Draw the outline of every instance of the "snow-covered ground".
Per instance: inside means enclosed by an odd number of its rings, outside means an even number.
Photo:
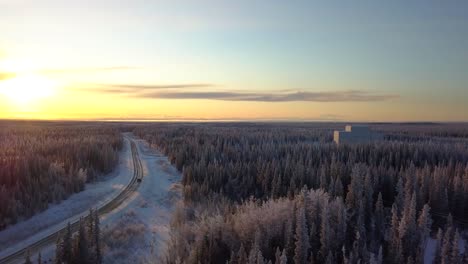
[[[427,243],[424,254],[424,264],[429,264],[433,263],[434,260],[437,243],[437,240],[432,238],[429,238],[427,242]],[[460,255],[461,254],[465,253],[464,252],[466,240],[460,239],[458,245]]]
[[[103,232],[104,252],[105,256],[104,263],[157,263],[156,259],[164,254],[165,250],[165,242],[169,237],[169,227],[172,214],[176,203],[181,199],[181,184],[180,186],[181,174],[170,163],[167,158],[157,151],[149,147],[145,141],[137,140],[137,145],[139,150],[144,172],[144,177],[142,182],[135,194],[129,199],[101,220]]]
[[[111,200],[121,192],[130,181],[133,175],[133,168],[132,155],[130,145],[130,141],[125,136],[123,149],[121,152],[118,166],[112,173],[103,177],[97,182],[86,185],[84,191],[74,194],[67,199],[59,204],[51,204],[48,209],[24,221],[18,223],[0,232],[0,257],[8,255],[18,249],[22,248],[26,245],[38,240],[55,231],[60,229],[68,222],[78,218],[87,214],[89,209],[106,203]]]

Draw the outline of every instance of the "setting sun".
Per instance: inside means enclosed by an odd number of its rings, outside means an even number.
[[[54,93],[55,87],[55,83],[51,80],[43,76],[31,73],[31,74],[20,75],[14,78],[4,81],[0,83],[0,93],[6,96],[8,99],[17,104],[26,104],[34,102],[34,101],[52,96]]]
[[[59,1],[55,0],[0,0],[0,264],[33,263],[133,264],[154,263],[242,264],[365,263],[385,264],[468,263],[468,1],[378,1],[152,0]]]

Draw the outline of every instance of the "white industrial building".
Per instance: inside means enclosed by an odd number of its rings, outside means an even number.
[[[383,139],[383,135],[379,133],[371,131],[368,126],[358,125],[347,125],[344,131],[334,131],[334,142],[338,144],[355,143],[366,143]]]

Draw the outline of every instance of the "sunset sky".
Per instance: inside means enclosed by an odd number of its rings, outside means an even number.
[[[468,1],[305,1],[215,1],[151,1],[147,0],[119,1],[0,0],[0,118],[106,120],[298,120],[343,121],[468,121]]]

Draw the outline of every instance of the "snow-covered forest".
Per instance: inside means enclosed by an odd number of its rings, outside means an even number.
[[[101,175],[112,171],[118,161],[118,153],[122,146],[122,139],[119,129],[106,125],[79,123],[33,122],[11,122],[3,121],[0,125],[0,230],[18,221],[29,217],[48,208],[49,204],[60,202],[74,193],[82,191],[86,183],[94,180]]]
[[[232,124],[159,124],[136,127],[135,133],[166,154],[179,170],[183,171],[184,201],[175,214],[172,224],[172,236],[165,262],[170,263],[387,263],[421,263],[433,260],[437,263],[468,263],[468,251],[461,248],[464,229],[468,223],[468,126],[461,124],[410,124],[394,125],[376,124],[371,127],[386,133],[386,141],[369,144],[335,145],[332,141],[332,130],[344,125],[338,124]],[[429,240],[436,242],[432,252],[426,249]]]

